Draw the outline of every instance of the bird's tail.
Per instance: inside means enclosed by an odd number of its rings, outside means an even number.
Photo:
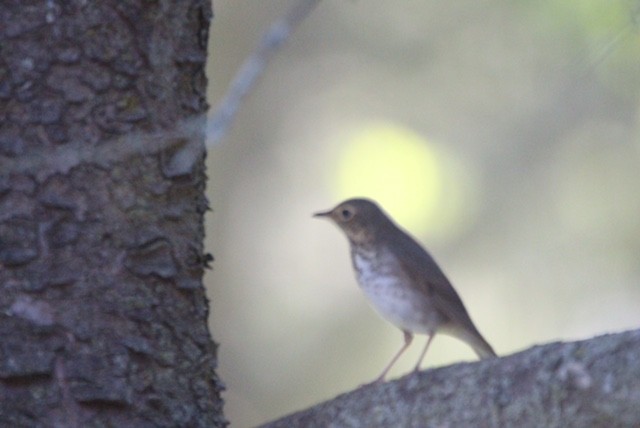
[[[458,338],[471,346],[480,359],[483,359],[498,356],[491,346],[474,327],[472,330],[468,328],[463,329],[459,328],[449,332],[450,334]]]
[[[483,359],[493,357],[497,357],[496,353],[491,346],[482,336],[478,335],[473,343],[470,343],[473,349],[480,359]]]

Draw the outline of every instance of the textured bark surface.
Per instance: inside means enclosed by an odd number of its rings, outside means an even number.
[[[221,386],[215,374],[216,350],[207,328],[208,306],[201,280],[207,259],[203,249],[203,216],[206,211],[203,130],[200,126],[206,110],[204,65],[211,6],[207,0],[47,1],[6,0],[0,4],[0,427],[47,426],[74,427],[97,426],[223,426]]]
[[[633,427],[640,426],[640,330],[603,336],[585,341],[542,345],[510,356],[473,363],[464,363],[414,374],[388,383],[363,387],[316,406],[263,426],[267,428],[324,427]]]

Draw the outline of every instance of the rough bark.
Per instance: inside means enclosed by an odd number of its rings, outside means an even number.
[[[129,0],[81,1],[6,0],[0,4],[0,427],[169,426],[211,427],[224,426],[214,344],[207,328],[208,306],[201,280],[207,257],[203,251],[203,216],[206,211],[203,118],[206,111],[204,66],[211,6],[207,0]]]
[[[640,426],[640,330],[603,336],[585,341],[542,345],[507,357],[471,363],[463,363],[409,375],[391,382],[363,387],[316,406],[263,426],[264,428],[331,427],[633,427]]]

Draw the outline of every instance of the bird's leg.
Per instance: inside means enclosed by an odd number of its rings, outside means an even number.
[[[387,373],[395,363],[403,352],[408,348],[412,341],[413,335],[409,332],[403,329],[404,339],[404,343],[400,350],[397,352],[390,362],[385,368],[381,374],[373,383],[380,383],[384,382],[384,379]]]
[[[420,368],[420,366],[429,347],[431,342],[435,335],[436,334],[432,333],[428,335],[428,337],[427,341],[425,345],[425,346],[422,351],[416,365],[414,369],[414,372],[418,372]]]

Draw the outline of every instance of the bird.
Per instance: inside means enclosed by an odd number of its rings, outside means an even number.
[[[436,333],[440,333],[455,337],[469,345],[481,359],[498,356],[474,325],[459,295],[434,259],[419,243],[400,227],[372,200],[363,198],[353,198],[344,201],[328,211],[318,212],[312,216],[331,220],[340,228],[349,240],[352,264],[358,284],[375,310],[385,319],[400,329],[404,336],[404,343],[381,373],[372,383],[382,383],[391,368],[410,345],[415,334],[425,334],[428,338],[413,371],[417,372]]]

